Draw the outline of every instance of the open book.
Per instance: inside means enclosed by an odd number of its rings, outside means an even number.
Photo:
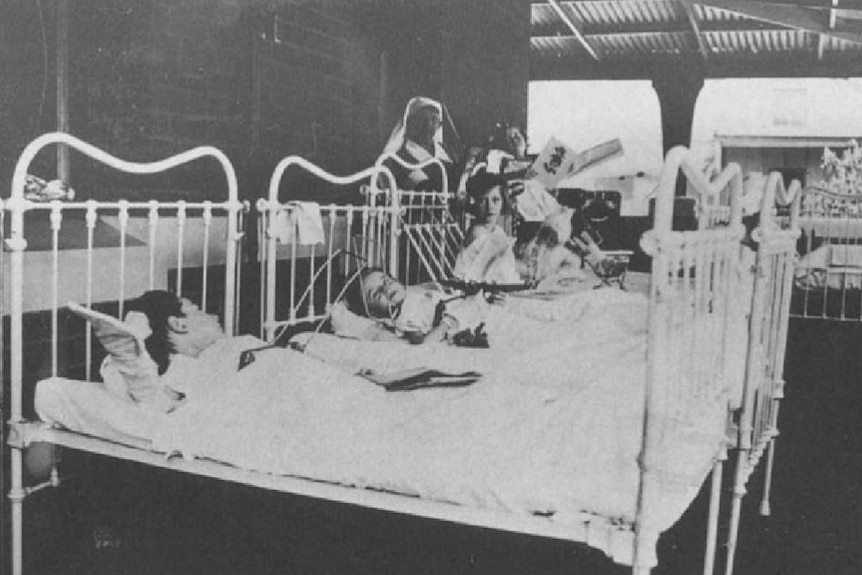
[[[477,372],[467,372],[455,374],[421,367],[402,371],[383,373],[377,373],[371,370],[362,369],[356,374],[390,391],[406,391],[431,387],[456,387],[469,385],[479,380],[483,376]]]

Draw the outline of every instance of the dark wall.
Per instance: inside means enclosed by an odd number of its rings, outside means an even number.
[[[485,0],[469,2],[451,0],[452,9],[446,14],[446,22],[443,29],[442,98],[448,105],[460,133],[468,146],[484,142],[496,122],[503,120],[517,123],[526,129],[529,67],[530,24],[530,3],[519,0]]]
[[[125,159],[150,162],[197,145],[215,145],[227,153],[237,168],[242,196],[252,198],[265,194],[269,174],[279,159],[290,154],[299,154],[340,175],[371,164],[410,97],[421,93],[446,102],[465,145],[481,144],[496,121],[502,118],[525,122],[528,72],[529,4],[520,0],[321,0],[266,2],[259,0],[92,0],[69,3],[69,108],[72,133]],[[0,178],[9,183],[17,155],[32,138],[56,127],[56,13],[59,0],[8,0],[1,9],[3,77],[0,98],[4,136],[0,141]],[[139,187],[179,190],[189,198],[215,193],[225,188],[214,162],[134,181],[135,185],[73,154],[72,183],[80,197],[134,196]],[[55,178],[54,154],[45,154],[32,171],[43,177]]]

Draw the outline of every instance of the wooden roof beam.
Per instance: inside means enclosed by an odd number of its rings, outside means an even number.
[[[706,5],[737,13],[741,15],[791,27],[796,29],[834,37],[856,43],[862,43],[862,35],[841,30],[830,30],[826,24],[816,17],[816,13],[808,7],[780,5],[774,3],[758,1],[726,0],[677,0],[691,5],[696,4]]]
[[[703,60],[708,60],[708,48],[701,32],[697,18],[692,5],[691,4],[683,3],[682,5],[696,40],[698,46],[698,50]]]
[[[565,24],[571,30],[572,34],[591,56],[594,60],[599,61],[600,57],[586,39],[583,34],[580,27],[574,22],[567,12],[564,11],[558,0],[548,0],[550,5]]]

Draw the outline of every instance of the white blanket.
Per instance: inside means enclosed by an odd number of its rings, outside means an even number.
[[[189,401],[154,424],[140,425],[156,450],[221,461],[245,469],[391,491],[440,501],[524,513],[550,513],[565,517],[587,512],[631,523],[635,516],[639,476],[637,460],[641,447],[646,351],[645,322],[646,298],[612,290],[575,297],[557,310],[554,302],[541,302],[516,311],[494,308],[488,322],[491,350],[349,341],[322,334],[312,339],[305,354],[283,349],[264,351],[253,364],[209,388],[209,393]],[[695,416],[672,424],[676,430],[663,438],[661,466],[657,525],[664,530],[677,519],[693,499],[718,450],[724,431],[724,405],[720,402]],[[384,371],[419,365],[454,371],[477,370],[485,376],[471,387],[390,392],[352,374],[359,366]],[[328,356],[336,349],[339,366],[322,362],[310,355]],[[564,317],[565,321],[540,320],[542,314]]]
[[[578,322],[554,322],[543,338],[529,339],[544,322],[521,319],[524,329],[496,349],[476,350],[436,345],[412,346],[393,343],[350,341],[322,334],[311,340],[307,354],[278,350],[266,353],[207,398],[177,409],[153,439],[158,450],[179,452],[188,457],[206,457],[253,470],[393,491],[443,501],[521,512],[562,513],[588,512],[632,522],[638,488],[637,457],[641,447],[646,341],[643,330],[621,329],[586,307]],[[710,466],[723,432],[722,410],[712,422],[702,418],[686,422],[679,434],[665,439],[672,467],[664,469],[661,526],[668,527],[686,508]],[[466,388],[387,392],[364,379],[350,375],[358,366],[385,371],[420,365],[454,371],[476,369],[484,374],[482,381]],[[338,351],[338,366],[323,363],[309,355],[326,355],[328,349]],[[498,321],[519,322],[511,313]]]

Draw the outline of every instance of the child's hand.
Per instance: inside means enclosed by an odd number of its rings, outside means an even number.
[[[507,298],[507,294],[503,292],[490,291],[492,292],[485,292],[485,299],[487,303],[494,305],[502,305],[506,302]]]
[[[512,180],[508,182],[507,189],[508,196],[511,200],[515,198],[524,192],[525,188],[525,184],[524,180]]]

